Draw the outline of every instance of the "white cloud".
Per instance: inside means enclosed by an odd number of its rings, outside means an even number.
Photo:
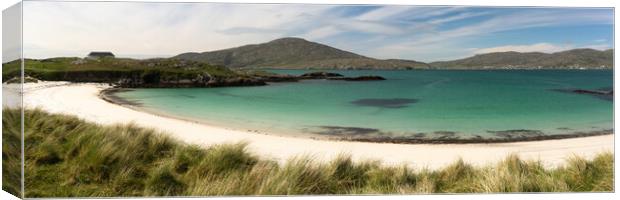
[[[558,45],[547,43],[535,43],[537,44],[523,45],[508,45],[485,48],[475,49],[473,51],[474,54],[480,54],[496,52],[505,52],[509,51],[524,52],[537,52],[550,53],[567,50],[574,48],[572,45]]]
[[[448,40],[462,39],[468,37],[477,37],[503,31],[515,30],[538,27],[558,26],[570,24],[608,23],[613,24],[613,15],[606,13],[598,13],[586,15],[578,15],[573,13],[557,11],[553,12],[546,10],[533,10],[531,11],[518,12],[512,14],[500,15],[478,23],[470,24],[452,29],[446,30],[439,32],[435,35],[428,35],[427,37],[421,38],[410,44],[412,46],[416,46],[441,42]]]
[[[337,24],[341,27],[358,32],[362,32],[380,34],[385,34],[389,35],[396,34],[401,34],[405,33],[406,27],[400,27],[383,23],[372,22],[355,20],[348,20],[346,21],[342,21]]]
[[[474,54],[480,54],[496,52],[505,52],[509,51],[522,52],[532,52],[553,53],[578,48],[587,48],[601,50],[605,50],[611,48],[611,46],[607,44],[586,45],[578,46],[573,45],[569,44],[562,45],[547,43],[535,43],[537,44],[521,45],[508,45],[492,47],[484,48],[474,48],[468,49]]]
[[[386,19],[412,10],[414,8],[407,6],[386,6],[379,8],[363,14],[358,16],[355,18],[356,20],[371,21],[378,21]]]
[[[478,13],[470,12],[466,12],[462,13],[448,17],[435,19],[430,21],[429,22],[429,23],[436,24],[440,24],[454,21],[461,20],[473,17],[481,16],[489,14],[488,12],[476,12]]]
[[[305,38],[311,40],[319,39],[334,35],[340,33],[344,32],[343,30],[335,27],[335,26],[330,25],[328,26],[327,26],[312,30],[304,34],[300,35],[300,37]]]
[[[427,18],[432,17],[445,15],[450,13],[466,9],[468,7],[460,6],[451,7],[447,7],[439,6],[441,7],[436,7],[433,9],[424,9],[420,12],[413,13],[412,18],[412,19],[416,19]]]
[[[456,41],[445,41],[441,43],[420,45],[416,46],[412,46],[407,43],[397,43],[388,45],[380,46],[371,50],[370,54],[375,55],[380,58],[386,59],[391,58],[405,58],[412,59],[417,61],[430,62],[441,60],[446,60],[462,58],[471,54],[471,51],[460,47],[463,45]]]
[[[579,47],[581,48],[588,48],[600,50],[604,50],[611,49],[612,47],[611,45],[607,44],[594,44],[592,45],[587,45]]]
[[[597,39],[592,42],[598,43],[607,42],[607,40],[605,39]]]

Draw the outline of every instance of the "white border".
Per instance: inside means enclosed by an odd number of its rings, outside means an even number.
[[[566,7],[617,7],[617,1],[611,0],[529,0],[509,1],[487,0],[435,0],[431,1],[427,0],[235,0],[149,0],[125,0],[132,2],[214,2],[241,3],[295,3],[318,4],[379,4],[402,5],[460,5],[483,6],[543,6]],[[567,200],[576,199],[580,200],[587,199],[618,199],[616,193],[567,193],[557,194],[512,194],[490,195],[483,194],[453,195],[427,195],[389,196],[312,196],[290,197],[229,197],[207,198],[173,198],[176,199],[227,199],[225,200],[235,199],[340,199],[437,199],[441,200],[446,199],[493,199],[519,200],[526,199],[530,200],[545,199],[543,200],[558,199]],[[0,0],[0,8],[5,9],[19,2],[18,0]],[[1,190],[0,195],[0,199],[19,199]],[[614,70],[614,87],[619,89],[619,86],[617,70]],[[616,106],[614,106],[614,112],[616,115],[620,109]],[[616,163],[614,174],[620,169]],[[615,180],[615,186],[620,185],[617,177]],[[618,121],[615,121],[614,127],[620,127]],[[618,32],[614,26],[614,39]],[[618,57],[618,52],[614,51],[614,59]],[[619,137],[615,137],[615,144],[618,144]],[[138,198],[141,199],[165,199],[163,198]],[[614,46],[618,46],[618,41],[614,40]],[[615,21],[618,21],[618,15],[615,15]],[[617,161],[619,156],[614,154]],[[614,66],[618,66],[615,59]],[[81,0],[84,1],[97,1],[95,0]],[[119,1],[117,0],[107,0],[110,1]],[[618,102],[614,101],[614,105]]]

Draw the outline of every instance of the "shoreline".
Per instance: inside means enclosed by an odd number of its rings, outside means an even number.
[[[598,152],[613,151],[614,147],[613,134],[576,138],[521,142],[491,143],[457,144],[405,144],[341,141],[288,137],[237,130],[213,126],[142,112],[123,106],[111,103],[99,97],[100,92],[111,87],[102,84],[90,83],[76,83],[74,84],[62,84],[30,90],[26,90],[25,103],[29,108],[37,107],[50,112],[75,115],[83,119],[101,124],[132,123],[142,126],[155,129],[187,143],[202,146],[206,146],[224,143],[231,143],[244,142],[248,143],[248,151],[278,161],[285,161],[296,156],[305,155],[310,155],[320,161],[328,160],[340,154],[349,154],[355,159],[368,160],[379,160],[388,165],[400,165],[404,164],[419,168],[439,168],[452,163],[460,157],[467,162],[476,165],[483,165],[501,160],[507,155],[516,154],[525,159],[533,159],[540,160],[547,166],[556,166],[565,162],[571,155],[577,155],[589,158]],[[38,85],[53,84],[53,81],[29,85]]]
[[[225,126],[226,128],[238,131],[247,131],[255,133],[271,135],[283,137],[304,138],[308,139],[332,141],[344,141],[359,142],[380,143],[405,144],[475,144],[498,143],[526,142],[533,141],[556,140],[575,138],[597,136],[613,134],[613,129],[594,130],[585,132],[583,131],[568,132],[559,134],[548,134],[529,136],[525,136],[513,138],[512,137],[496,138],[462,138],[415,138],[403,136],[392,137],[388,136],[378,137],[335,136],[331,136],[301,132],[294,134],[283,134],[272,131],[268,133],[263,133],[255,129],[242,129],[234,127]],[[224,127],[220,124],[212,123],[206,123],[203,121],[169,114],[148,109],[141,107],[141,103],[130,101],[117,96],[114,94],[126,91],[130,91],[133,89],[123,88],[108,88],[100,91],[98,96],[107,102],[132,109],[139,112],[144,112],[159,116],[171,118],[190,122],[203,124],[209,126],[215,126]],[[506,130],[509,131],[530,131],[528,130]]]

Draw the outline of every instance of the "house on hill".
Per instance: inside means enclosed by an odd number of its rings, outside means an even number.
[[[101,58],[108,57],[114,58],[116,56],[113,53],[109,52],[99,52],[93,51],[95,52],[90,52],[87,57],[89,59],[97,59]]]

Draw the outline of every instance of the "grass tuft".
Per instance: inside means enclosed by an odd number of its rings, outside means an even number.
[[[179,195],[183,192],[185,187],[184,183],[180,181],[176,174],[173,171],[171,166],[167,165],[160,165],[152,172],[146,180],[145,186],[145,190],[144,194],[147,196],[175,196]]]

